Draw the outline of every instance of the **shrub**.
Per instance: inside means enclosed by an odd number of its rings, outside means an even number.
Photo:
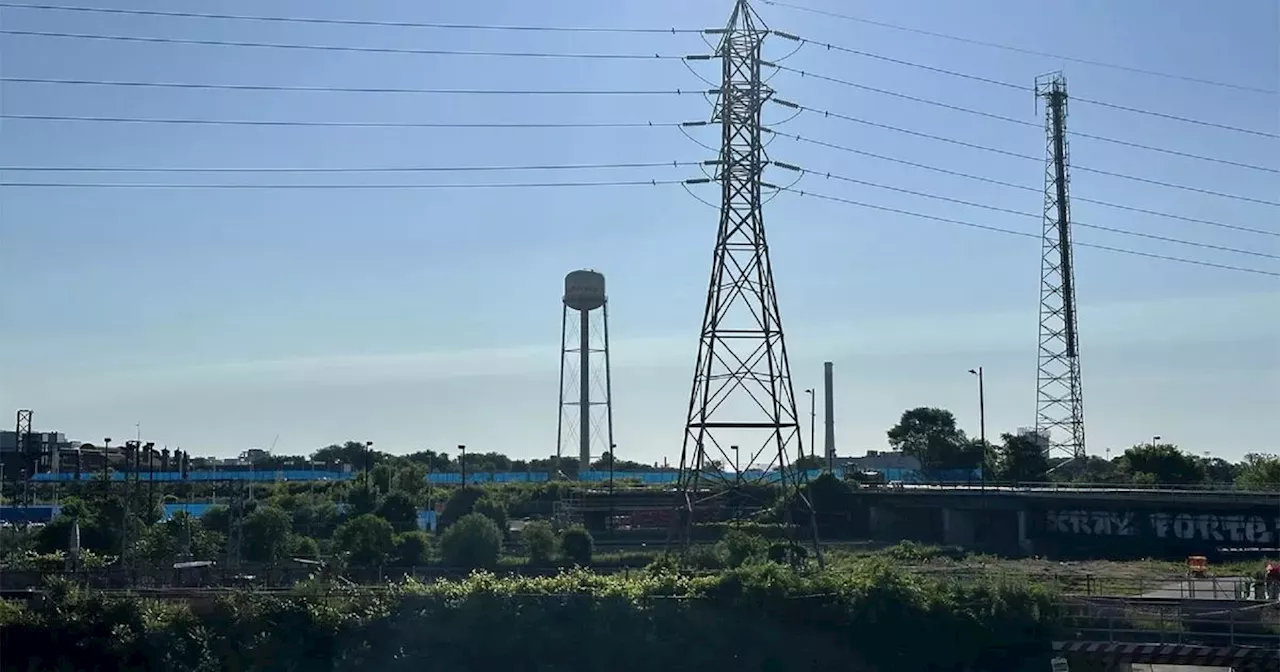
[[[738,567],[753,559],[764,555],[767,547],[767,542],[759,536],[736,530],[730,530],[717,544],[717,552],[724,557],[725,562],[728,567]]]
[[[289,542],[289,554],[294,557],[313,559],[319,557],[319,546],[317,541],[313,538],[302,535],[291,535]]]
[[[45,603],[26,607],[0,606],[5,660],[32,661],[31,669],[147,669],[155,672],[298,669],[407,671],[412,670],[499,669],[517,659],[539,669],[580,669],[584,658],[608,661],[611,672],[688,669],[691,655],[707,662],[732,658],[743,669],[797,672],[804,670],[910,670],[1006,672],[1048,668],[1055,623],[1051,595],[1033,586],[989,582],[957,584],[895,570],[885,557],[860,560],[837,571],[801,572],[757,562],[716,576],[692,577],[648,572],[628,578],[579,571],[543,578],[474,575],[464,580],[425,584],[409,581],[373,589],[350,587],[341,600],[332,595],[229,595],[199,609],[126,597],[111,597],[65,585],[49,587]],[[929,646],[911,646],[903,633],[924,633]],[[662,646],[635,646],[636,642],[662,642]]]
[[[542,521],[533,521],[526,524],[521,533],[522,544],[532,564],[545,564],[550,561],[554,553],[556,541],[555,535],[549,523]]]
[[[475,504],[485,493],[482,488],[471,486],[454,488],[446,501],[444,509],[440,514],[439,527],[447,528],[468,514],[473,513]]]
[[[403,566],[417,566],[429,564],[430,560],[430,536],[420,531],[412,531],[396,535],[394,542],[396,562]]]
[[[505,505],[500,501],[490,494],[486,494],[477,500],[473,507],[473,511],[487,517],[492,520],[504,537],[507,533],[509,529],[509,525],[507,511]]]
[[[583,527],[579,525],[574,525],[563,530],[560,537],[560,546],[562,558],[566,561],[581,566],[590,565],[593,553],[594,541],[590,533]]]
[[[443,559],[450,566],[462,568],[480,568],[492,566],[497,562],[502,547],[502,534],[491,519],[478,513],[464,515],[446,530],[440,541],[440,548]]]

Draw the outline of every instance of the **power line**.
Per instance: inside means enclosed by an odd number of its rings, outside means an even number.
[[[122,80],[65,79],[18,77],[0,77],[0,82],[60,85],[221,90],[315,92],[402,94],[446,95],[520,95],[611,96],[659,96],[664,95],[713,94],[713,91],[693,89],[647,90],[598,90],[496,89],[418,88],[386,87],[357,87],[215,84],[182,82],[153,82]]]
[[[801,6],[779,0],[760,0],[765,4],[886,28],[906,32],[1019,53],[1038,56],[1145,75],[1272,95],[1280,94],[1280,90],[1255,87],[1164,72],[1040,51],[936,32]]]
[[[879,94],[1009,123],[1041,129],[1041,123],[1011,117],[939,101],[875,87],[839,78],[789,67],[777,65],[777,69],[807,77],[817,79]],[[1280,174],[1280,169],[1190,153],[1097,135],[1072,131],[1071,136],[1192,159],[1216,163],[1265,172]]]
[[[779,131],[766,129],[771,134],[806,143],[939,173],[1029,192],[1042,193],[1042,188],[1009,182],[902,159],[825,141]],[[1073,196],[1073,200],[1133,212],[1253,234],[1280,237],[1280,232],[1265,230],[1175,214],[1078,196]]]
[[[149,43],[301,50],[451,56],[467,56],[537,58],[631,60],[684,60],[685,56],[656,54],[577,53],[566,53],[527,51],[470,51],[439,49],[424,49],[377,47],[360,47],[287,43],[275,43],[130,36],[17,30],[0,30],[0,34],[73,39]]]
[[[393,167],[386,166],[325,168],[321,167],[275,168],[127,167],[0,166],[0,171],[23,172],[85,172],[108,173],[383,173],[406,172],[488,172],[554,170],[584,170],[683,167],[707,164],[706,160],[653,162],[574,164],[495,165],[487,166],[415,166]]]
[[[306,24],[442,29],[544,32],[609,33],[666,34],[702,33],[704,29],[599,27],[541,26],[393,21],[266,16],[165,11],[14,3],[0,3],[1,8],[124,15],[249,21]]]
[[[0,114],[0,119],[39,121],[175,125],[212,125],[290,127],[343,127],[366,128],[418,128],[551,129],[628,128],[663,128],[680,127],[682,122],[374,122],[340,121],[252,120],[118,117],[9,114]]]
[[[830,43],[820,42],[798,37],[800,42],[832,50],[890,63],[1025,92],[1034,91],[1031,87],[978,75],[962,72],[868,52]],[[1093,105],[1185,123],[1274,139],[1280,139],[1280,134],[1203,120],[1151,110],[1080,97],[1072,96],[1072,102]]]
[[[802,43],[836,51],[913,68],[921,69],[937,73],[1017,90],[1029,93],[1033,91],[1033,87],[1004,81],[924,64],[912,61],[890,57],[879,54],[851,48],[831,43],[815,41],[800,37]]]
[[[859,179],[832,173],[827,173],[799,168],[802,173],[895,192],[941,201],[1039,220],[1042,215],[967,200],[948,197]],[[1071,221],[1072,226],[1094,229],[1124,235],[1195,247],[1264,258],[1280,260],[1280,255],[1164,236],[1114,227]]]
[[[805,106],[778,98],[770,98],[771,101],[790,108],[860,124],[950,144],[1024,160],[1043,162],[1042,158],[1014,152],[993,147],[930,134],[872,121],[838,113]],[[1157,180],[1085,166],[1073,165],[1073,170],[1087,172],[1164,187],[1276,207],[1280,207],[1280,202],[1271,201]]]
[[[954,219],[872,204],[835,196],[810,192],[790,187],[775,187],[780,191],[787,192],[854,206],[987,231],[1041,240],[1042,234],[1008,229]],[[1271,271],[1152,253],[1097,244],[1074,241],[1073,245],[1142,257],[1267,276],[1280,277],[1280,272]]]
[[[377,190],[538,188],[582,187],[655,186],[682,184],[686,180],[638,180],[620,181],[537,182],[509,183],[361,184],[222,184],[200,183],[196,184],[134,183],[15,182],[0,182],[0,188],[60,188],[109,189],[122,188],[149,189],[164,189],[233,190],[239,189],[254,190]]]
[[[1280,139],[1280,134],[1261,131],[1190,118],[1151,110],[1136,108],[1102,101],[1072,96],[1071,101],[1077,103],[1085,103],[1133,113],[1162,118],[1175,121],[1243,133],[1273,139]]]

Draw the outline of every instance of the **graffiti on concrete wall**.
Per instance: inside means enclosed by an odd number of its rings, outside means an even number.
[[[1162,539],[1260,544],[1272,543],[1280,539],[1280,517],[1237,514],[1145,513],[1081,510],[1049,510],[1046,519],[1047,531],[1052,534],[1086,535],[1114,537],[1139,536]]]
[[[1134,536],[1138,534],[1133,513],[1121,513],[1105,511],[1095,511],[1079,510],[1059,511],[1049,510],[1047,520],[1047,528],[1050,533],[1082,534],[1106,536]]]

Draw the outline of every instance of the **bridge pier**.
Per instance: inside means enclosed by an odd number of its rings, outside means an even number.
[[[975,512],[951,508],[944,508],[942,512],[943,543],[948,545],[966,548],[973,548],[975,541]]]
[[[1028,515],[1026,509],[1021,509],[1016,512],[1017,522],[1017,540],[1018,548],[1027,556],[1035,555],[1034,548],[1028,533]]]
[[[888,507],[871,505],[868,509],[868,524],[870,536],[877,539],[894,539],[901,538],[900,517],[896,511]]]

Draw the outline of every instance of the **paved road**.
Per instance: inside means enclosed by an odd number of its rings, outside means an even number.
[[[1154,590],[1143,593],[1140,597],[1144,598],[1163,599],[1233,600],[1250,599],[1246,596],[1238,596],[1236,591],[1239,584],[1243,582],[1251,586],[1252,581],[1244,577],[1217,577],[1200,579],[1184,579],[1167,583]]]

